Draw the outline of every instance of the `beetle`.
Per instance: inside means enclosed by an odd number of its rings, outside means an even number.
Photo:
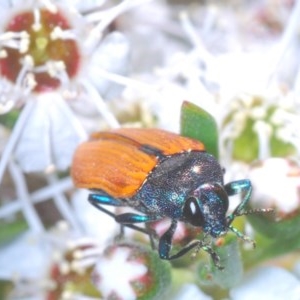
[[[112,216],[118,223],[151,235],[150,230],[136,225],[138,223],[144,223],[156,221],[168,217],[171,221],[171,225],[159,239],[158,250],[161,259],[172,260],[180,257],[192,249],[197,253],[201,248],[210,254],[216,266],[220,268],[219,257],[205,240],[206,237],[218,238],[230,231],[234,232],[240,239],[254,243],[251,239],[244,235],[231,225],[235,217],[247,214],[267,211],[266,209],[244,210],[251,196],[252,185],[248,178],[224,184],[224,171],[217,160],[210,154],[205,151],[205,146],[201,142],[166,131],[158,129],[121,128],[105,132],[94,133],[88,141],[80,145],[75,152],[72,164],[71,174],[75,187],[91,189],[92,193],[88,197],[89,202],[102,211]],[[205,235],[204,239],[191,241],[176,253],[171,255],[172,239],[179,220],[197,227],[201,227]],[[116,215],[102,206],[106,205],[118,207],[126,206],[134,209],[140,213],[124,213]],[[243,197],[242,201],[231,214],[227,215],[229,203],[229,197],[241,193]]]

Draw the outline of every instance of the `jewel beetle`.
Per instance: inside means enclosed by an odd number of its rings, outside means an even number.
[[[151,235],[150,231],[136,225],[138,223],[144,223],[158,220],[168,217],[171,221],[171,225],[159,239],[158,248],[159,256],[163,259],[171,260],[180,257],[193,248],[197,251],[203,249],[210,254],[216,266],[220,267],[218,256],[204,239],[191,241],[176,253],[171,255],[172,239],[178,222],[182,221],[201,228],[206,236],[217,238],[231,231],[244,240],[253,242],[231,225],[235,217],[247,214],[267,211],[263,209],[244,211],[250,197],[252,188],[249,180],[245,179],[231,182],[224,184],[224,171],[217,160],[210,154],[205,151],[205,146],[201,142],[159,129],[120,128],[111,131],[94,133],[88,141],[80,145],[75,152],[72,164],[71,175],[75,186],[92,190],[88,200],[100,210],[110,215],[119,223]],[[133,208],[138,213],[124,213],[116,215],[105,208],[106,204],[114,207],[127,206]],[[243,197],[241,202],[232,213],[227,215],[229,203],[229,197],[240,193]]]

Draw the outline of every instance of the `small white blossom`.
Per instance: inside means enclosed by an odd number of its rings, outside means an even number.
[[[98,279],[94,281],[94,282],[97,287],[103,296],[103,297],[107,299],[113,295],[115,295],[125,300],[136,299],[136,295],[133,289],[132,284],[138,277],[141,277],[147,273],[147,267],[143,264],[129,258],[130,253],[131,249],[122,248],[118,248],[112,254],[107,257],[103,257],[98,260],[94,270],[94,276]]]
[[[300,168],[297,163],[291,160],[280,158],[268,158],[270,159],[254,164],[249,173],[249,179],[251,180],[254,190],[251,203],[255,206],[258,203],[264,207],[275,207],[278,211],[279,216],[288,214],[299,209],[300,203],[299,191],[300,187]]]

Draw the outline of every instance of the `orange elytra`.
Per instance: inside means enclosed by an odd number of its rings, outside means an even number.
[[[173,133],[158,129],[121,128],[105,132],[99,132],[92,134],[90,140],[80,145],[77,149],[74,156],[72,166],[71,173],[75,186],[82,188],[102,190],[114,197],[120,198],[129,197],[133,195],[140,188],[150,172],[154,169],[158,162],[158,156],[162,155],[166,156],[193,150],[203,151],[205,149],[202,143]]]

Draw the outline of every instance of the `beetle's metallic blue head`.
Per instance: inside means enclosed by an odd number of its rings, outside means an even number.
[[[186,200],[183,210],[183,215],[185,220],[195,226],[202,227],[205,233],[207,233],[214,237],[218,237],[223,235],[227,232],[228,228],[226,220],[226,213],[229,205],[228,196],[222,185],[218,183],[213,183],[207,184],[207,183],[202,185],[192,192]]]

